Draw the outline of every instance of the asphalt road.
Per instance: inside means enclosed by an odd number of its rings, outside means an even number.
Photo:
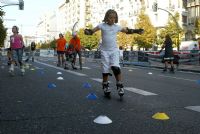
[[[99,61],[84,59],[83,70],[65,70],[56,66],[56,58],[47,57],[49,58],[39,57],[36,62],[29,62],[30,66],[27,66],[25,76],[21,76],[18,68],[16,66],[14,78],[9,75],[5,57],[0,61],[0,134],[199,134],[200,132],[200,78],[199,74],[186,72],[176,72],[175,74],[167,73],[162,73],[160,69],[145,68],[130,66],[123,67],[122,71],[125,89],[125,95],[121,100],[116,91],[115,80],[113,76],[109,79],[112,91],[110,100],[104,96],[101,85],[101,70]],[[93,121],[98,117],[106,117],[113,121],[109,124],[98,124]],[[162,115],[160,119],[155,119],[151,117],[157,113],[161,113],[168,116],[168,121]],[[97,97],[94,101],[87,98],[92,92]],[[57,77],[62,77],[64,80],[58,80]],[[56,86],[52,88],[48,86],[53,84]],[[85,87],[86,84],[92,87]],[[60,72],[63,74],[56,74]]]

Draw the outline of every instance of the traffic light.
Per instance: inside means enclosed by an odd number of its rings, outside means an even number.
[[[24,10],[24,1],[23,0],[19,0],[19,10]]]
[[[154,2],[153,5],[153,11],[156,12],[157,12],[158,8],[158,6],[157,2]]]

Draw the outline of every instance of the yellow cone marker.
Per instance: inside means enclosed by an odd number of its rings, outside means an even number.
[[[159,113],[159,112],[155,114],[151,117],[158,120],[168,120],[169,119],[168,115],[167,115],[164,113]]]

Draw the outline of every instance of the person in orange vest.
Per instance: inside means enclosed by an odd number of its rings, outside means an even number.
[[[65,50],[65,46],[67,42],[62,34],[60,32],[59,37],[60,38],[56,40],[56,47],[57,51],[58,61],[57,66],[61,66],[61,62],[62,60],[62,65],[63,67],[65,62],[64,58]]]
[[[73,69],[78,69],[75,67],[76,59],[76,57],[78,53],[79,59],[80,70],[82,70],[82,57],[81,50],[82,46],[81,48],[80,38],[78,37],[76,32],[73,32],[72,35],[72,37],[69,43],[69,45],[72,45],[73,47],[74,54],[73,59],[71,64]]]

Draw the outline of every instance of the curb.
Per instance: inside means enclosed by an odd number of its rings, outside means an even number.
[[[129,63],[127,62],[122,64],[127,65],[131,65],[145,67],[154,68],[163,69],[163,67],[159,66],[151,65],[147,62],[133,62]],[[188,69],[178,68],[177,71],[181,71],[188,72],[200,73],[200,70],[196,70]]]

